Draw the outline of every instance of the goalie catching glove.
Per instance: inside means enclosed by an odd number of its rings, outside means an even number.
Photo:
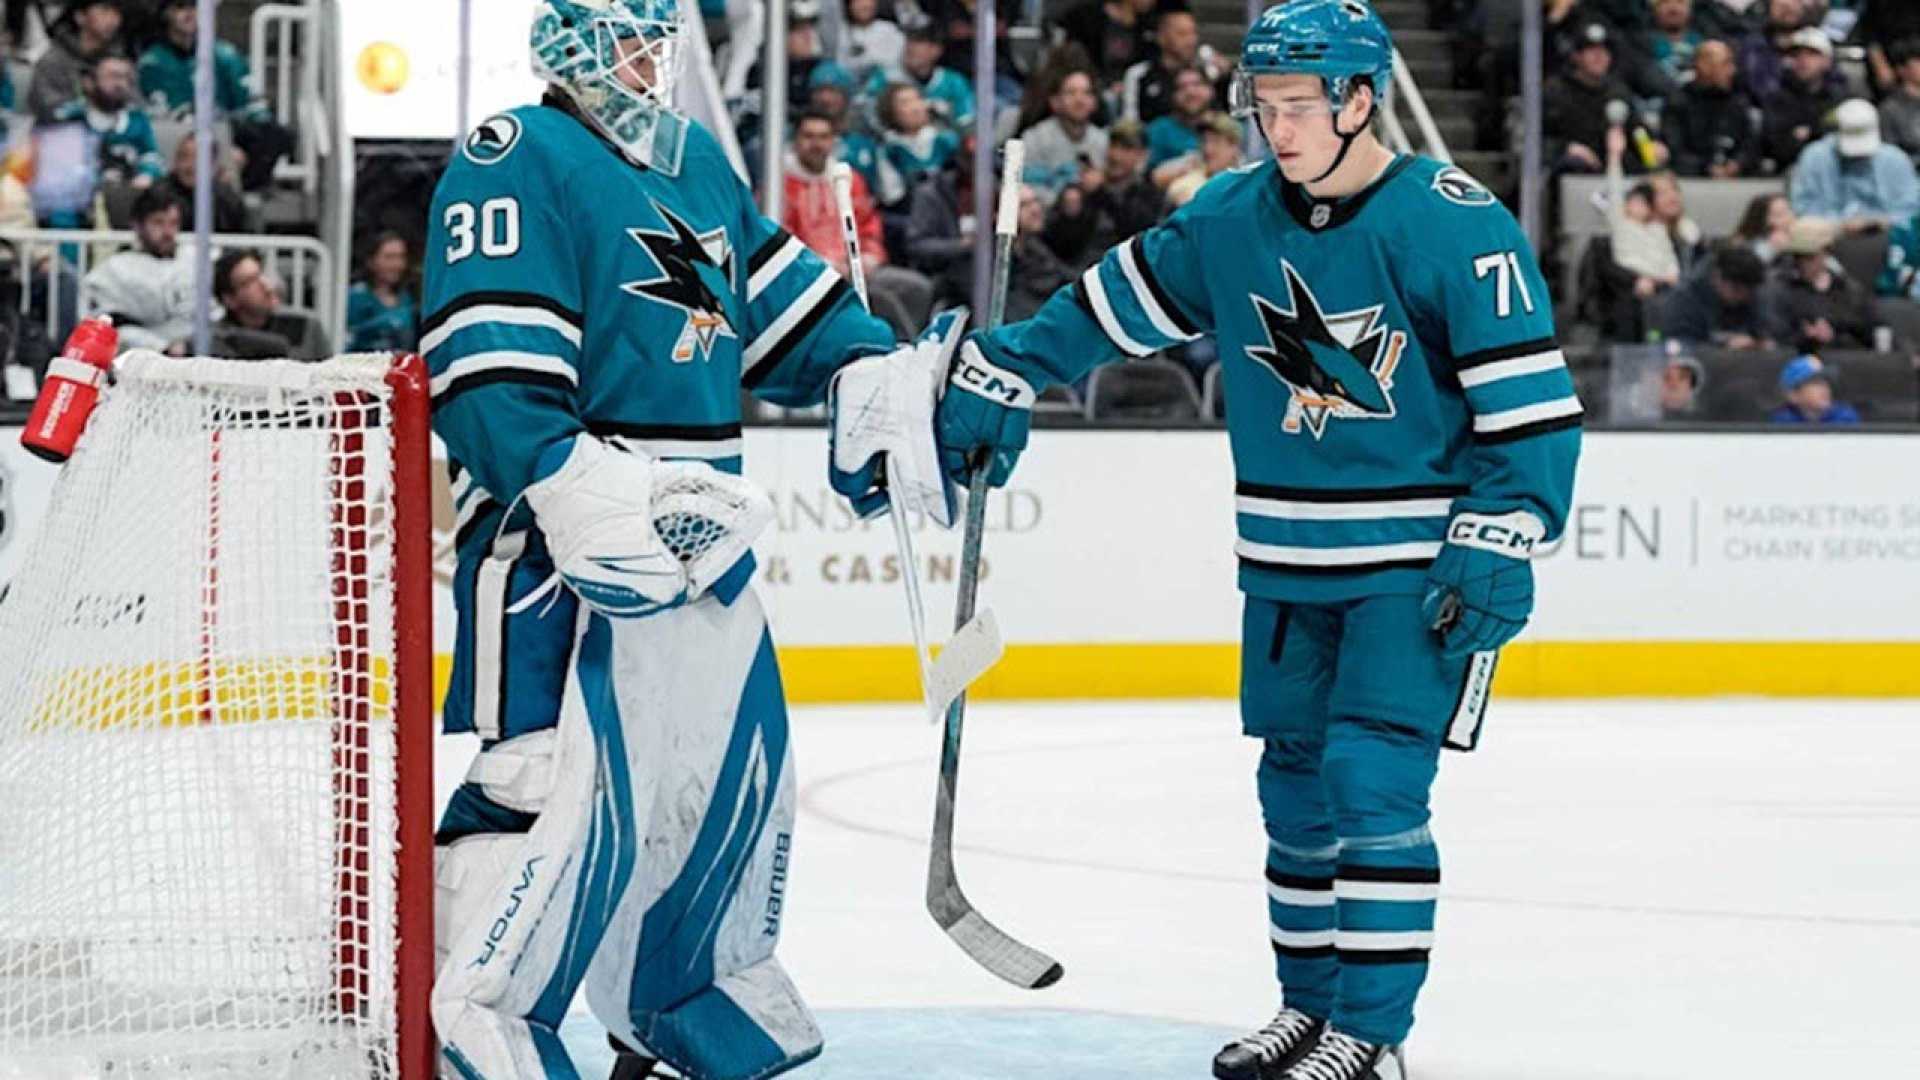
[[[830,482],[835,491],[849,499],[860,518],[873,518],[887,507],[889,491],[899,497],[904,509],[922,511],[943,527],[951,526],[955,518],[956,492],[942,473],[935,435],[935,413],[956,347],[965,330],[968,312],[961,308],[940,313],[913,344],[890,353],[865,357],[844,366],[835,374],[829,389]]]
[[[1442,638],[1443,652],[1450,657],[1495,650],[1505,645],[1524,628],[1533,607],[1534,591],[1531,560],[1535,546],[1545,538],[1545,526],[1537,516],[1525,511],[1514,511],[1496,516],[1465,511],[1457,512],[1448,525],[1446,541],[1430,568],[1422,603],[1422,615]]]
[[[608,617],[631,618],[659,613],[711,594],[729,604],[753,574],[752,543],[773,519],[771,501],[754,484],[697,462],[662,462],[586,435],[549,447],[538,463],[535,481],[524,493],[547,540],[558,575],[590,608]],[[550,582],[515,607],[529,605],[554,585]]]

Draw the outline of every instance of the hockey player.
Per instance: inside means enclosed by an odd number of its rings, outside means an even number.
[[[1520,229],[1490,193],[1456,168],[1385,149],[1368,130],[1387,95],[1394,55],[1387,28],[1362,0],[1292,0],[1261,15],[1245,38],[1235,105],[1261,125],[1275,158],[1218,176],[1166,224],[1116,248],[1027,322],[967,339],[940,407],[941,442],[957,473],[976,452],[991,450],[992,482],[1004,482],[1025,442],[1035,393],[1121,355],[1142,356],[1209,334],[1217,336],[1236,474],[1239,580],[1244,593],[1242,707],[1245,733],[1265,741],[1256,779],[1269,842],[1265,872],[1272,939],[1285,1007],[1269,1025],[1223,1049],[1213,1071],[1226,1080],[1396,1080],[1427,964],[1440,876],[1428,800],[1442,744],[1473,745],[1498,649],[1523,628],[1533,606],[1531,551],[1563,528],[1577,458],[1581,409],[1555,339],[1546,286]]]
[[[531,33],[534,68],[550,86],[545,101],[486,119],[463,140],[431,207],[422,345],[431,369],[435,428],[446,444],[457,513],[457,641],[445,727],[479,735],[482,748],[437,834],[439,971],[432,1008],[448,1071],[471,1080],[577,1076],[556,1031],[578,989],[627,1054],[620,1075],[645,1076],[657,1058],[685,1076],[729,1080],[777,1075],[819,1053],[821,1034],[773,954],[780,927],[793,825],[794,779],[782,690],[746,547],[772,516],[766,497],[741,479],[740,388],[785,405],[817,404],[832,389],[862,403],[876,426],[835,432],[836,482],[870,494],[881,455],[907,507],[950,523],[953,506],[933,449],[933,405],[960,323],[904,351],[821,258],[759,214],[711,135],[671,108],[683,17],[675,0],[538,0]]]

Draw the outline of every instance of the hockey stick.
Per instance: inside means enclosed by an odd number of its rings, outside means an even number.
[[[953,855],[953,835],[957,777],[966,701],[961,693],[947,710],[932,838],[926,900],[929,913],[962,950],[990,972],[1021,988],[1036,989],[1052,985],[1063,976],[1063,967],[1052,958],[1014,939],[977,912],[958,884]],[[1024,146],[1017,138],[1006,145],[996,231],[996,259],[987,328],[997,327],[1003,318],[1024,159]],[[956,610],[957,641],[973,618],[977,597],[990,460],[975,460],[971,474]]]
[[[930,722],[937,722],[952,701],[997,661],[1004,651],[991,612],[983,613],[977,625],[962,626],[937,660],[931,658],[927,640],[925,609],[919,578],[919,566],[905,512],[897,489],[889,484],[887,490],[895,543],[901,562],[902,577],[908,601],[910,624],[916,650],[923,699]],[[851,192],[852,170],[845,162],[835,162],[830,169],[831,185],[839,218],[851,283],[862,305],[871,310]]]

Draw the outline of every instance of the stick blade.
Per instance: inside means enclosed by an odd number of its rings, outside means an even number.
[[[1063,966],[1049,956],[1016,940],[981,915],[954,885],[936,895],[929,895],[929,911],[952,940],[977,963],[989,972],[1014,985],[1026,989],[1041,989],[1057,983],[1064,975]]]
[[[928,669],[926,693],[931,720],[936,723],[942,721],[953,702],[1003,657],[1005,648],[993,611],[987,609],[979,612],[955,634]]]

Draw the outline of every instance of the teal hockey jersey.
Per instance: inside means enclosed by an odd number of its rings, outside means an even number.
[[[1457,168],[1402,155],[1366,190],[1344,200],[1318,201],[1284,180],[1271,160],[1218,176],[1168,222],[1117,247],[1028,321],[1001,329],[980,340],[988,357],[1042,386],[1076,379],[1095,365],[1125,356],[1143,356],[1211,334],[1218,339],[1229,438],[1236,470],[1239,583],[1250,594],[1283,601],[1330,602],[1373,595],[1419,593],[1453,512],[1529,510],[1557,537],[1566,518],[1580,439],[1581,407],[1558,346],[1546,284],[1518,224],[1492,195]]]
[[[421,345],[430,369],[434,427],[448,448],[457,518],[456,645],[446,727],[501,739],[555,723],[573,637],[573,596],[512,616],[506,610],[553,573],[542,536],[520,496],[546,447],[585,431],[656,457],[703,460],[735,474],[741,469],[741,390],[790,407],[820,403],[832,372],[854,358],[895,347],[891,330],[863,310],[845,282],[815,253],[763,216],[712,136],[697,124],[673,125],[661,138],[684,137],[679,175],[637,167],[564,108],[552,104],[515,109],[482,122],[464,141],[437,189],[429,220]]]

